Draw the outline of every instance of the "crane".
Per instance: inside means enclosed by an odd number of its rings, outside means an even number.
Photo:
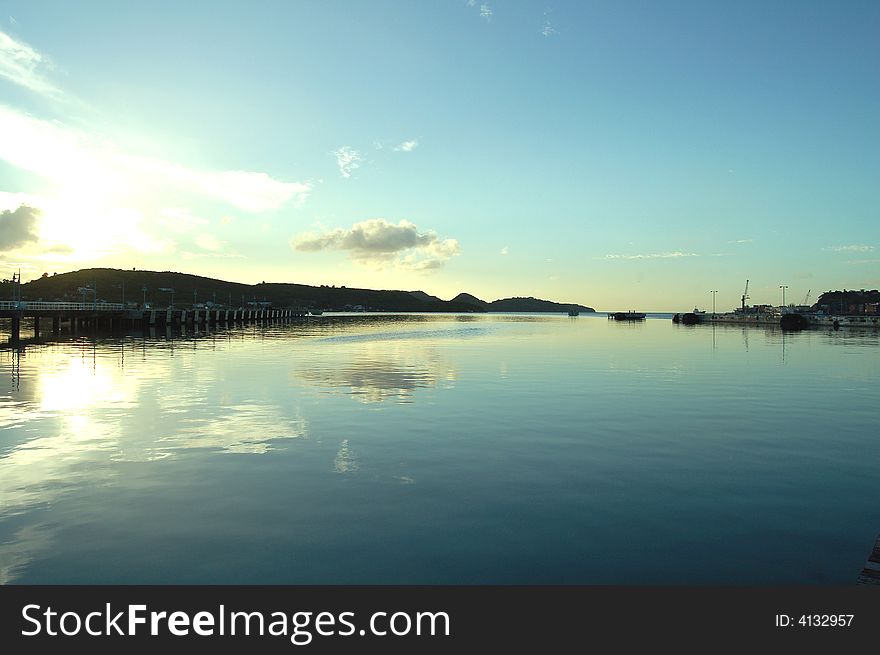
[[[748,298],[749,300],[748,291],[749,281],[747,278],[745,288],[741,300],[741,305],[743,310],[745,310],[745,302]]]
[[[807,293],[803,302],[804,307],[805,306],[808,306],[811,293],[811,288]]]

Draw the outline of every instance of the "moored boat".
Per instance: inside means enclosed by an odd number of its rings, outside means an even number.
[[[646,314],[631,310],[626,312],[617,312],[609,313],[609,318],[619,321],[632,321],[643,320],[646,318]]]

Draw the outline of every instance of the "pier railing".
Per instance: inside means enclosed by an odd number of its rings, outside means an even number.
[[[116,312],[125,310],[125,306],[121,303],[108,303],[54,302],[32,301],[0,301],[0,311],[111,311]]]

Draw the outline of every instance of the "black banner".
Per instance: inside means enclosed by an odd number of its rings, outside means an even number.
[[[835,649],[872,643],[880,615],[880,586],[831,587],[457,587],[157,586],[9,586],[0,588],[0,644],[5,652],[60,652],[82,647],[90,653],[118,653],[131,646],[145,646],[165,652],[210,652],[227,644],[245,652],[417,652],[450,652],[489,645],[500,648],[567,650],[609,644],[618,648],[664,644],[710,651],[727,646],[768,649],[826,645]]]

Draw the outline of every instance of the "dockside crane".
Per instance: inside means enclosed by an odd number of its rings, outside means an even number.
[[[747,278],[745,288],[743,294],[741,298],[741,304],[742,310],[745,310],[745,302],[748,298],[749,300],[748,291],[749,281]]]
[[[807,293],[804,299],[803,304],[805,306],[809,306],[809,299],[811,295],[811,288]]]

